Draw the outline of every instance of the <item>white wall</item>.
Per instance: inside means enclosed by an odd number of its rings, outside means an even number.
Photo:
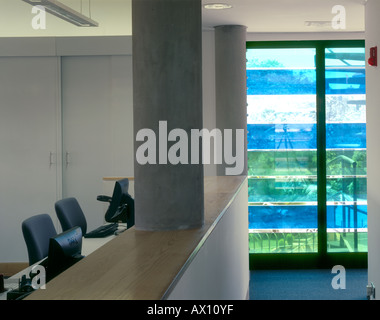
[[[373,282],[376,288],[380,286],[380,195],[379,187],[380,177],[380,152],[379,135],[380,107],[380,66],[376,67],[372,67],[367,64],[366,72],[367,108],[367,177],[368,217],[368,279],[369,283]],[[380,50],[380,22],[379,18],[380,10],[380,1],[376,0],[369,0],[366,5],[366,56],[369,57],[369,48],[377,45]]]
[[[177,281],[175,281],[165,297],[167,300],[243,300],[249,298],[249,263],[248,232],[242,232],[242,230],[248,230],[248,221],[247,217],[248,203],[248,183],[246,179],[238,193],[219,221],[210,229],[212,230],[194,257],[191,257],[179,274]]]

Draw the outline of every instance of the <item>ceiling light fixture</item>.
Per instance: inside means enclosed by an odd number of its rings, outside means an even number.
[[[232,5],[231,5],[224,3],[209,3],[211,4],[206,4],[203,6],[205,9],[218,10],[228,9],[232,8]]]
[[[65,5],[58,1],[54,0],[21,0],[34,6],[39,5],[44,7],[47,12],[53,15],[73,24],[77,26],[84,27],[98,27],[99,23],[86,16],[79,12]]]

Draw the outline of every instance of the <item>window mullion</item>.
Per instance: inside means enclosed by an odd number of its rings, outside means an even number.
[[[327,207],[326,182],[326,107],[326,92],[325,57],[325,46],[322,42],[316,45],[316,78],[317,82],[316,87],[317,93],[316,97],[317,101],[317,173],[318,195],[318,251],[322,258],[327,252],[327,221],[326,217]]]

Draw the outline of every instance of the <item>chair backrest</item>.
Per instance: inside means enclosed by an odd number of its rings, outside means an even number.
[[[108,222],[117,222],[118,220],[118,216],[121,212],[119,207],[123,204],[122,202],[125,196],[128,195],[129,183],[128,177],[127,178],[116,181],[115,184],[111,201],[110,202],[109,208],[107,210],[105,214],[105,220]]]
[[[31,217],[23,221],[22,226],[22,230],[24,238],[26,243],[28,254],[29,260],[29,264],[31,265],[47,257],[48,255],[50,238],[51,238],[57,235],[56,230],[50,215],[46,214],[40,214]]]
[[[71,197],[69,198],[65,198],[60,200],[55,203],[55,210],[63,231],[69,230],[74,227],[81,227],[83,236],[85,235],[87,230],[87,224],[85,216],[76,198]]]

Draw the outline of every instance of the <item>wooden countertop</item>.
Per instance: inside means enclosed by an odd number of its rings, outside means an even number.
[[[117,176],[114,176],[110,177],[103,177],[103,181],[116,181],[127,178],[131,181],[134,181],[134,177],[125,177]]]
[[[242,176],[230,176],[226,177],[205,177],[205,223],[202,228],[190,230],[162,231],[140,231],[132,228],[124,232],[48,283],[45,290],[38,290],[27,297],[28,300],[43,299],[51,300],[58,299],[67,300],[71,299],[84,300],[130,300],[158,300],[164,298],[170,291],[172,285],[199,249],[232,201],[239,190],[246,177]]]

